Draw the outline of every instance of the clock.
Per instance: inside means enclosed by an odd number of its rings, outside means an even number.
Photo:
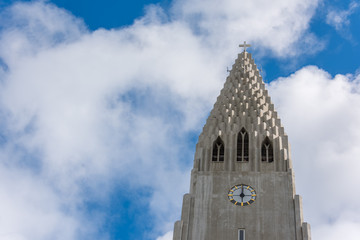
[[[256,198],[256,193],[254,189],[251,186],[243,184],[238,184],[240,185],[236,185],[231,188],[228,193],[228,197],[231,203],[241,206],[246,206],[251,204],[254,203],[254,202]]]

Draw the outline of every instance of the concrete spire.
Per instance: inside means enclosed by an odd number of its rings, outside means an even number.
[[[234,138],[243,126],[251,135],[250,149],[261,149],[261,143],[266,136],[273,141],[275,156],[278,160],[273,171],[286,171],[291,167],[287,137],[269,96],[259,71],[250,53],[246,52],[245,49],[248,45],[244,41],[244,51],[239,54],[231,70],[221,91],[199,138],[198,148],[208,148],[215,139],[219,136],[225,141],[225,145],[231,153],[235,147]],[[261,171],[259,164],[254,164],[247,170],[257,171]],[[259,153],[253,152],[254,156],[258,158]],[[204,156],[196,156],[200,159],[204,159]],[[233,164],[228,164],[227,169],[231,166]],[[205,169],[207,164],[203,163]],[[230,152],[228,156],[232,157]]]
[[[193,169],[191,173],[190,192],[184,195],[181,217],[181,221],[175,222],[173,240],[193,240],[248,239],[259,240],[268,239],[291,240],[311,240],[310,225],[303,221],[301,197],[296,194],[294,176],[290,162],[288,140],[258,70],[250,53],[243,51],[238,56],[205,125],[197,143]],[[251,195],[245,195],[245,185]],[[244,202],[245,196],[252,197]],[[242,157],[237,156],[240,152]],[[246,148],[246,158],[244,158]]]

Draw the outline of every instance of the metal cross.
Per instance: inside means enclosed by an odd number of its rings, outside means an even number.
[[[240,44],[239,47],[243,47],[244,48],[244,52],[246,52],[246,48],[248,47],[252,47],[250,46],[252,45],[246,44],[246,41],[244,41],[244,44]]]

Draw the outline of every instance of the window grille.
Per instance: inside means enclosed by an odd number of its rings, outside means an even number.
[[[249,136],[245,129],[246,128],[242,128],[238,135],[237,142],[237,161],[249,161]]]
[[[224,160],[224,144],[220,137],[220,136],[214,141],[213,148],[212,161],[223,162]]]
[[[261,153],[262,157],[262,161],[265,162],[273,162],[273,147],[271,142],[269,138],[267,137],[266,137],[262,144]]]

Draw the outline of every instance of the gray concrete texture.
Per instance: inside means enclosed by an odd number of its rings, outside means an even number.
[[[176,222],[174,228],[174,240],[239,240],[238,232],[240,228],[245,230],[245,239],[250,240],[311,240],[310,225],[304,222],[303,223],[301,197],[295,194],[294,177],[290,156],[290,149],[286,135],[269,96],[259,71],[250,53],[244,52],[240,53],[209,116],[197,143],[193,169],[191,177],[190,193],[184,195],[181,220]],[[232,187],[240,184],[250,185],[256,192],[256,198],[255,202],[247,206],[236,205],[229,201],[228,194]],[[237,138],[241,128],[245,128],[249,136],[249,161],[237,161]],[[212,162],[213,143],[220,136],[225,146],[224,162]],[[274,152],[274,162],[261,161],[261,147],[265,137],[269,138],[272,144]]]

